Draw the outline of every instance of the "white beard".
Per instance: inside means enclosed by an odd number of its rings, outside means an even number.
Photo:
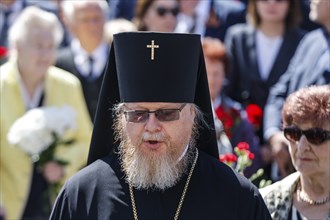
[[[178,148],[174,146],[170,146],[167,150],[165,155],[157,156],[152,152],[147,153],[143,153],[140,147],[133,146],[127,138],[121,141],[119,148],[119,153],[121,160],[121,164],[126,175],[126,180],[134,187],[138,189],[155,189],[164,190],[173,186],[178,182],[183,173],[185,173],[188,165],[191,160],[192,156],[192,146],[188,147],[187,151],[181,160],[178,161],[178,158],[182,155],[182,151],[178,152]],[[163,139],[162,135],[158,135],[158,137],[153,137],[156,138]],[[144,136],[150,136],[149,134]]]

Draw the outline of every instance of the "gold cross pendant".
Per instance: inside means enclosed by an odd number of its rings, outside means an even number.
[[[151,45],[147,45],[147,48],[151,48],[151,60],[154,60],[154,49],[157,48],[155,49],[159,48],[159,45],[155,45],[154,42],[154,40],[152,40],[151,43]]]

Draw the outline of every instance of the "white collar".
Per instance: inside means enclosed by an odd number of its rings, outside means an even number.
[[[37,87],[31,99],[25,85],[19,73],[17,74],[17,78],[19,85],[21,94],[26,108],[26,110],[28,110],[39,107],[40,100],[43,94],[44,88],[44,83],[40,83]]]
[[[74,58],[74,62],[79,72],[82,76],[88,76],[91,66],[90,68],[88,57],[92,56],[94,60],[93,69],[93,77],[97,78],[98,77],[102,74],[107,61],[108,47],[106,43],[105,42],[101,42],[97,48],[91,53],[90,54],[83,48],[82,47],[78,39],[73,39],[71,43],[71,48],[73,52]]]

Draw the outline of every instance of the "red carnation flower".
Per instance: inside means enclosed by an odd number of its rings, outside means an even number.
[[[248,120],[253,124],[256,129],[259,129],[261,125],[262,121],[263,113],[263,111],[258,105],[254,104],[248,104],[246,108],[247,116]]]
[[[220,161],[225,163],[230,162],[228,163],[233,163],[237,161],[237,157],[236,155],[231,153],[226,153],[228,154],[220,155]]]
[[[249,150],[249,145],[245,142],[239,142],[237,146],[233,149],[235,153],[229,153],[222,155],[220,155],[219,160],[229,166],[236,171],[241,174],[244,175],[244,173],[245,169],[253,164],[253,160],[255,159],[255,155],[251,152]],[[253,181],[262,176],[264,172],[263,169],[259,169],[257,172],[252,175],[249,179]],[[259,183],[259,188],[269,185],[272,182],[266,181],[261,181],[265,183]]]
[[[219,160],[222,162],[226,162],[226,155],[220,155]]]
[[[219,106],[215,111],[217,116],[222,123],[224,128],[224,130],[229,139],[230,138],[232,137],[232,130],[239,121],[240,119],[240,112],[233,108],[224,108],[223,106]]]
[[[237,144],[237,148],[240,150],[248,150],[249,148],[249,144],[245,142],[240,142]]]
[[[0,46],[0,58],[5,57],[6,56],[8,51],[6,47]]]
[[[252,152],[248,151],[247,153],[248,157],[251,161],[255,158],[255,156]]]
[[[229,162],[233,162],[233,163],[237,161],[237,156],[234,154],[231,153],[226,156],[228,156],[228,160]]]

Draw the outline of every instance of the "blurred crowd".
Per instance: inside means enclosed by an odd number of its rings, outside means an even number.
[[[215,119],[220,154],[230,153],[239,142],[247,142],[255,156],[252,165],[244,172],[248,178],[259,169],[265,169],[261,178],[276,182],[300,169],[291,158],[288,136],[284,136],[281,111],[287,97],[292,93],[306,86],[330,84],[330,1],[324,0],[153,0],[0,0],[0,86],[1,104],[0,205],[0,218],[17,219],[48,216],[53,201],[48,197],[48,207],[40,209],[45,203],[44,193],[53,182],[64,182],[67,178],[86,164],[91,133],[104,72],[108,64],[108,56],[114,34],[127,31],[149,31],[200,34],[202,43]],[[72,135],[74,141],[70,147],[60,146],[57,151],[58,156],[69,160],[69,166],[50,161],[41,167],[19,148],[9,143],[6,137],[13,123],[31,109],[46,106],[61,106],[68,105],[74,109],[77,115],[77,128]],[[293,125],[285,113],[285,126]],[[299,123],[305,125],[310,122],[314,127],[312,114],[308,121]],[[329,131],[329,126],[321,124],[325,130]],[[309,187],[305,182],[301,182],[302,187]],[[322,89],[329,90],[329,86]]]

